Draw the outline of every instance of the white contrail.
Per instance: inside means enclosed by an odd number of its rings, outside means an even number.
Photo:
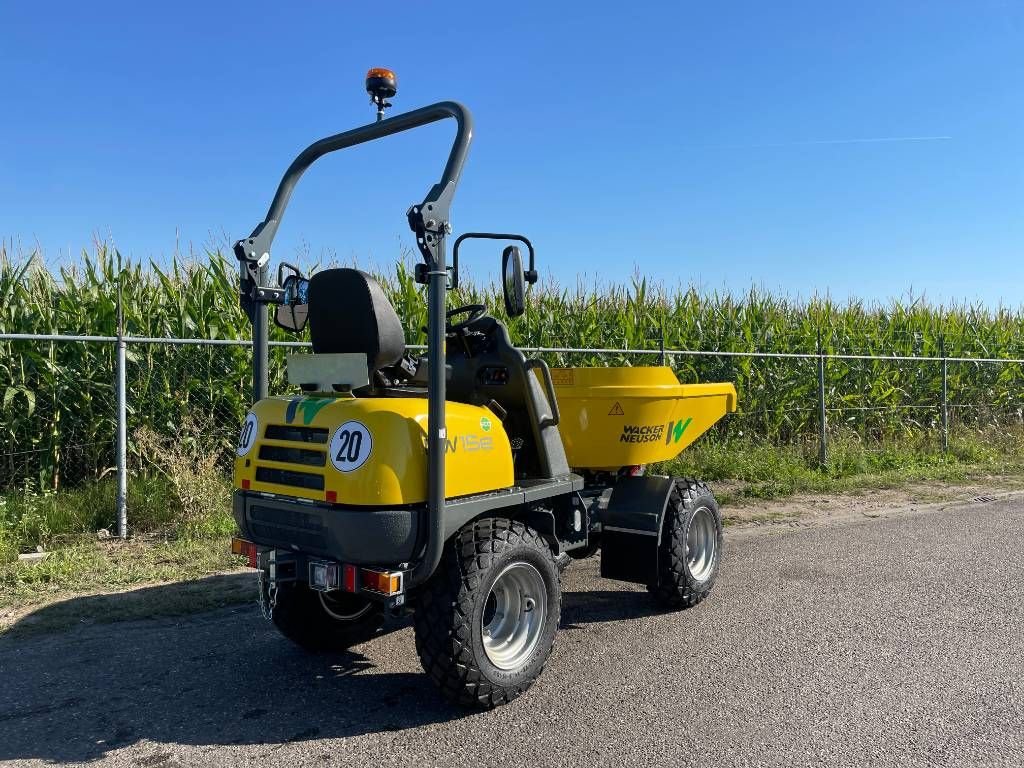
[[[937,136],[882,137],[810,140],[773,143],[726,145],[717,145],[732,148],[763,148],[820,145],[835,145],[869,143],[918,142],[931,141],[939,141],[952,140],[952,136],[943,135]]]
[[[904,142],[921,141],[934,141],[951,140],[953,136],[912,136],[910,137],[892,137],[870,138],[837,139],[827,140],[815,140],[788,142],[776,146],[781,146],[807,144],[840,144],[863,143]]]

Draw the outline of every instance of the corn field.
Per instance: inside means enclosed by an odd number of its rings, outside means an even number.
[[[935,429],[940,417],[941,363],[877,359],[895,355],[1006,358],[1023,357],[1024,315],[1018,310],[969,305],[935,306],[917,299],[880,304],[817,297],[804,301],[753,289],[741,296],[682,288],[672,291],[636,276],[628,285],[562,287],[544,279],[530,291],[527,315],[509,322],[512,339],[522,347],[700,350],[715,352],[823,353],[877,356],[873,359],[828,360],[825,381],[830,423],[870,441]],[[218,252],[165,265],[121,260],[114,251],[99,246],[75,265],[50,269],[37,254],[12,254],[0,247],[0,333],[116,335],[119,293],[126,336],[173,338],[246,338],[250,329],[238,303],[236,262]],[[112,465],[114,425],[114,345],[0,340],[0,429],[5,449],[0,450],[0,489],[28,481],[38,487],[53,488],[99,477]],[[130,424],[162,434],[191,432],[203,425],[210,449],[228,459],[235,431],[248,406],[251,371],[247,347],[188,347],[132,344],[128,347]],[[734,381],[742,410],[718,427],[719,438],[735,434],[777,442],[797,441],[818,429],[816,359],[668,355],[681,381]],[[951,421],[962,426],[990,427],[1021,423],[1024,371],[1018,363],[951,362],[947,373]],[[425,290],[414,282],[411,258],[405,257],[390,274],[378,275],[404,323],[409,344],[424,343]],[[552,365],[655,365],[658,357],[623,354],[547,353]],[[466,280],[449,298],[449,306],[481,301],[502,317],[504,308],[497,287],[479,287]],[[272,391],[283,391],[283,351],[273,350]],[[275,340],[296,340],[274,326]],[[133,443],[136,462],[145,460]]]

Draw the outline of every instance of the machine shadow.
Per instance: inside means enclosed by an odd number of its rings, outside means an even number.
[[[658,615],[664,612],[645,591],[611,590],[599,590],[595,591],[563,592],[561,630],[577,629],[584,625],[598,623],[642,618]]]
[[[444,703],[416,663],[413,651],[400,662],[401,671],[383,671],[377,660],[394,656],[393,646],[407,640],[387,636],[407,630],[410,620],[390,622],[383,636],[345,653],[316,655],[303,652],[278,634],[252,603],[186,616],[145,617],[145,605],[158,614],[203,588],[217,589],[217,579],[232,581],[238,575],[201,580],[203,584],[157,586],[119,596],[126,602],[113,618],[146,620],[81,626],[82,618],[117,603],[117,595],[74,598],[42,609],[22,619],[0,638],[0,762],[33,758],[57,763],[90,761],[140,741],[187,745],[279,744],[321,738],[335,738],[398,730],[464,717],[473,713]],[[245,573],[250,600],[253,577]]]
[[[56,763],[92,761],[138,741],[198,746],[255,744],[272,745],[323,738],[338,738],[401,730],[474,716],[473,712],[446,704],[416,664],[411,637],[388,637],[395,633],[409,634],[410,619],[390,622],[383,636],[343,654],[310,655],[293,646],[260,617],[255,605],[236,605],[189,616],[146,617],[147,606],[173,607],[206,589],[228,593],[249,583],[235,574],[190,583],[154,587],[120,595],[80,597],[49,606],[23,619],[0,638],[0,663],[4,684],[0,689],[0,761],[34,758]],[[658,613],[645,593],[624,591],[569,591],[563,597],[563,629]],[[81,626],[82,618],[120,603],[121,611],[115,618],[148,620]],[[377,665],[381,658],[389,660],[390,672]]]

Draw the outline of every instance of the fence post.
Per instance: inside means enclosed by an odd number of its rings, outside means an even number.
[[[659,363],[662,367],[666,365],[665,336],[664,317],[662,317],[660,321],[660,348]]]
[[[944,454],[948,452],[948,363],[945,346],[944,335],[940,335],[941,372],[941,411],[942,433],[942,449]]]
[[[827,464],[827,420],[825,396],[825,360],[820,331],[817,338],[818,344],[818,389],[819,411],[819,464],[823,465]]]
[[[118,484],[116,505],[117,519],[117,536],[124,540],[127,535],[127,418],[126,395],[126,343],[124,337],[124,328],[121,283],[121,277],[119,273],[118,286],[116,360],[116,384],[117,432],[116,465]]]

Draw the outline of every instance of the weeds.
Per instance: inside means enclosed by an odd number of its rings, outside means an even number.
[[[219,466],[220,452],[210,448],[209,437],[212,430],[207,419],[200,416],[187,416],[173,436],[160,435],[148,427],[141,428],[135,432],[135,443],[150,472],[166,480],[169,496],[166,500],[176,512],[174,523],[178,533],[192,536],[225,534],[233,530],[233,523],[226,513],[230,508],[230,486]]]

